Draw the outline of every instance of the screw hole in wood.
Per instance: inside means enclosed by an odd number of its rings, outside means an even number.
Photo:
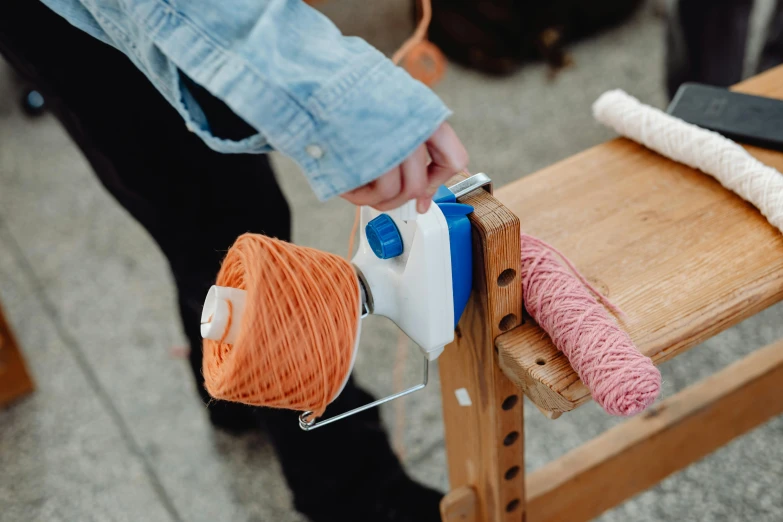
[[[518,396],[516,395],[511,395],[505,399],[501,405],[502,409],[507,411],[511,409],[517,404],[518,400]]]
[[[507,504],[506,508],[506,512],[512,512],[518,508],[520,504],[520,500],[518,499],[514,499]]]
[[[517,320],[516,314],[508,314],[502,318],[499,324],[500,330],[505,332],[512,328],[516,324]]]
[[[516,277],[516,271],[513,269],[506,269],[498,276],[497,283],[500,288],[505,287],[512,283]]]
[[[513,466],[507,470],[504,475],[505,480],[511,480],[513,479],[519,474],[520,468],[519,466]]]
[[[509,433],[508,433],[504,439],[503,442],[504,446],[510,446],[516,442],[519,437],[519,432],[517,431],[513,431]]]
[[[542,366],[546,364],[546,362],[543,358],[539,358],[536,360],[536,364]]]

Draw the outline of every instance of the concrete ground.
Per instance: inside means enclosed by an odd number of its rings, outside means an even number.
[[[52,116],[26,119],[17,103],[21,87],[7,68],[0,63],[0,299],[28,359],[38,387],[35,394],[0,412],[0,521],[298,521],[272,450],[261,434],[235,438],[213,431],[193,390],[186,362],[171,355],[170,348],[183,344],[170,276],[163,258],[147,234],[99,186],[81,155]],[[501,185],[612,137],[590,117],[590,104],[606,89],[619,87],[658,107],[666,104],[662,87],[663,23],[648,6],[624,26],[573,48],[576,65],[549,82],[542,66],[532,65],[508,79],[491,79],[453,66],[437,91],[455,111],[452,122],[470,151],[472,170],[487,172]],[[783,418],[778,418],[602,517],[601,521],[783,521]],[[406,466],[415,477],[444,491],[448,486],[443,442],[438,378],[415,397],[382,408],[391,430],[400,432]],[[783,307],[776,306],[663,366],[666,396],[783,335]],[[293,209],[296,242],[344,254],[353,210],[341,200],[318,204],[294,164],[278,156],[273,159]],[[531,407],[526,410],[526,457],[531,470],[617,423],[592,404],[552,422]],[[333,0],[323,7],[347,32],[360,34],[387,52],[392,50],[409,32],[407,1],[374,2],[372,9],[360,0]],[[366,326],[356,373],[360,382],[377,395],[391,392],[396,333],[388,324],[374,319]],[[410,352],[407,379],[415,379],[417,358]]]

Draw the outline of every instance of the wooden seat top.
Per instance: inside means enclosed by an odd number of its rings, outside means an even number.
[[[494,195],[520,219],[522,231],[545,240],[566,254],[586,277],[628,315],[622,324],[640,350],[657,364],[667,360],[783,299],[783,235],[768,223],[756,209],[703,173],[672,161],[626,139],[619,138],[593,148],[499,189]],[[591,396],[568,362],[539,327],[527,318],[525,324],[500,336],[496,342],[501,368],[538,407],[551,412],[567,412],[588,401]],[[783,99],[783,66],[739,84],[735,90]],[[783,153],[746,146],[753,157],[783,172]]]

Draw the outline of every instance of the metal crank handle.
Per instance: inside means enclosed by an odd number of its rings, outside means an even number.
[[[327,425],[355,414],[418,391],[426,387],[428,380],[428,373],[429,361],[425,356],[423,368],[423,381],[415,386],[394,394],[332,417],[322,420],[318,420],[311,418],[314,413],[310,411],[302,413],[299,417],[299,425],[302,430],[309,431]]]

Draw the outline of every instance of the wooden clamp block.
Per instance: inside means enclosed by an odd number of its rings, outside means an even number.
[[[0,307],[0,407],[4,406],[21,397],[33,391],[34,387],[33,383],[17,343]]]

